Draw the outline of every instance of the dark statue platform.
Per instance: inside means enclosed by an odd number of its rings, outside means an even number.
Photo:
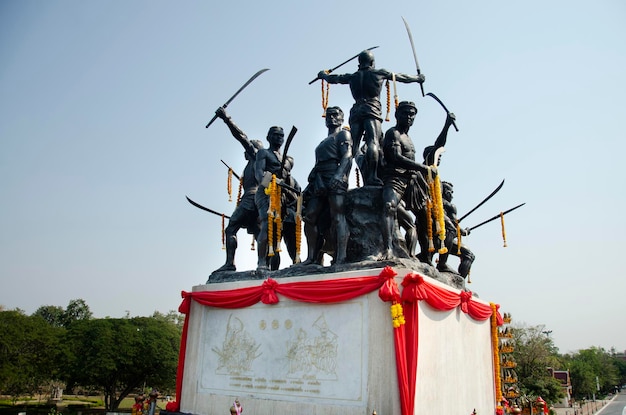
[[[386,266],[409,269],[448,285],[461,290],[465,290],[465,281],[458,273],[444,272],[438,271],[435,267],[421,262],[417,259],[408,255],[401,231],[397,228],[396,237],[394,243],[395,257],[391,259],[378,260],[383,245],[382,236],[382,187],[368,186],[349,190],[346,195],[346,216],[350,232],[347,253],[347,263],[324,266],[313,264],[308,265],[296,264],[286,268],[274,271],[262,270],[212,272],[206,284],[246,280],[261,280],[269,278],[277,279],[281,278],[320,274],[328,274],[349,271],[382,268]]]

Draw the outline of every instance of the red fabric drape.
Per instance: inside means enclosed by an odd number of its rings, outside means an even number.
[[[396,272],[390,267],[385,267],[378,276],[349,278],[302,282],[294,282],[281,284],[270,278],[266,280],[259,286],[220,291],[182,292],[183,301],[179,307],[179,312],[186,314],[180,347],[176,389],[177,402],[170,409],[175,412],[180,411],[180,401],[182,394],[182,385],[191,301],[207,306],[232,309],[248,307],[260,302],[269,305],[279,303],[278,294],[295,301],[315,303],[331,303],[347,301],[378,289],[381,300],[393,303],[400,302],[403,306],[405,323],[393,329],[396,357],[397,372],[402,415],[413,415],[418,351],[418,310],[418,301],[423,300],[436,310],[447,311],[457,307],[474,319],[481,321],[488,319],[492,313],[491,307],[474,300],[471,292],[455,292],[428,282],[421,275],[414,273],[407,274],[402,282],[403,290],[401,294],[395,280]],[[498,312],[498,325],[502,325],[502,318]]]

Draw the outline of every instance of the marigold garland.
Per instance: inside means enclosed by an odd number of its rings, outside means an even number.
[[[458,219],[456,221],[457,245],[457,255],[461,256],[461,242],[462,244],[461,237],[461,230]]]
[[[390,308],[392,319],[392,323],[394,328],[399,328],[400,326],[405,324],[405,318],[403,314],[403,309],[401,304],[397,302],[393,302]]]
[[[491,320],[491,329],[492,345],[494,364],[494,378],[496,397],[496,402],[502,402],[502,394],[501,371],[500,363],[499,344],[498,334],[497,317],[497,308],[495,303],[490,303],[492,311]]]
[[[387,122],[391,121],[390,120],[390,114],[391,102],[390,93],[390,84],[389,80],[387,80],[385,85],[386,89],[386,98],[387,98],[386,102],[387,106],[387,110],[385,120]]]
[[[397,94],[396,79],[395,73],[393,74],[392,75],[393,84],[394,94],[394,104],[396,109],[398,108],[399,104],[399,99]]]
[[[236,206],[239,206],[240,203],[243,190],[243,179],[241,179],[240,181],[239,179],[238,193],[237,195]]]
[[[437,231],[438,237],[440,241],[440,248],[438,252],[440,254],[444,254],[448,252],[447,248],[445,245],[445,238],[446,234],[445,225],[445,215],[443,207],[443,203],[441,187],[441,182],[438,174],[436,174],[434,179],[435,191],[435,211],[437,223]]]
[[[269,196],[270,201],[267,214],[268,214],[268,256],[271,257],[276,253],[280,252],[280,246],[282,225],[281,212],[281,192],[279,187],[276,182],[276,175],[273,174],[271,182],[265,190],[265,194]],[[274,227],[276,230],[276,242],[274,239]],[[275,242],[277,246],[274,248]]]
[[[501,226],[502,230],[503,244],[504,247],[507,247],[506,236],[506,234],[504,222],[504,213],[502,212],[500,212]]]
[[[297,197],[296,214],[296,220],[295,218],[296,225],[296,231],[295,238],[296,250],[294,262],[296,264],[301,262],[300,254],[301,250],[301,243],[302,231],[301,233],[302,225],[302,206],[303,198],[301,194]]]
[[[326,110],[328,106],[329,91],[330,85],[330,84],[323,79],[321,81],[321,97],[323,112],[322,117],[326,117]]]
[[[432,200],[431,211],[430,215],[427,216],[429,222],[432,220],[431,215],[434,219],[436,226],[436,232],[440,243],[440,247],[438,251],[439,254],[446,254],[448,251],[445,245],[445,238],[446,234],[445,227],[445,214],[443,208],[443,201],[441,191],[441,183],[438,173],[436,173],[433,178],[432,169],[429,169],[427,179],[427,183],[429,188],[430,198]],[[435,249],[433,244],[432,251],[430,251],[430,245],[428,250],[433,253]],[[429,239],[429,244],[432,239],[432,235]]]
[[[432,201],[429,197],[426,201],[427,232],[428,240],[428,252],[432,253],[435,251],[433,239],[432,217],[433,205]]]
[[[228,202],[232,202],[232,184],[233,170],[230,168],[228,168],[227,186],[227,190],[229,198]]]

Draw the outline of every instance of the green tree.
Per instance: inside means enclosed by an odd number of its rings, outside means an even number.
[[[612,392],[620,380],[619,366],[614,357],[603,348],[595,347],[591,347],[565,357],[571,373],[573,394],[576,399],[586,398],[590,398],[597,395]]]
[[[67,327],[76,321],[92,319],[92,313],[86,303],[83,299],[74,299],[69,302],[63,314],[63,323],[64,327]]]
[[[86,303],[83,299],[75,299],[69,301],[67,308],[65,309],[59,306],[45,305],[38,308],[33,315],[41,316],[45,320],[54,327],[67,327],[75,321],[89,319],[92,317],[92,313]]]
[[[33,315],[35,316],[39,316],[42,318],[52,326],[55,327],[63,327],[64,323],[64,311],[62,307],[58,306],[49,305],[45,305],[38,308]]]
[[[78,385],[96,388],[104,392],[106,410],[115,410],[127,395],[140,389],[144,384],[161,390],[171,389],[175,386],[176,372],[180,339],[180,333],[176,326],[166,321],[147,317],[134,318],[78,320],[68,328],[68,342],[71,346],[72,353],[67,365],[67,379],[68,386]]]
[[[518,325],[513,328],[513,341],[514,349],[513,356],[517,364],[516,371],[518,378],[518,384],[523,395],[534,396],[540,396],[549,403],[557,402],[565,396],[564,392],[559,381],[553,378],[548,370],[549,367],[558,368],[562,366],[559,357],[558,350],[549,336],[544,333],[544,326],[533,326],[529,327]]]
[[[48,384],[60,378],[60,358],[65,352],[64,344],[60,341],[63,335],[63,329],[52,326],[39,315],[28,316],[19,310],[0,312],[0,394],[11,395],[14,401],[23,395],[31,395],[44,385]]]

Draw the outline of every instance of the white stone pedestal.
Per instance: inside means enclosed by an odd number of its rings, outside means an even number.
[[[375,411],[380,415],[401,415],[390,304],[379,299],[377,291],[346,302],[330,304],[315,304],[293,301],[279,295],[280,302],[272,306],[260,303],[247,308],[229,309],[208,307],[192,302],[188,332],[180,411],[202,415],[227,415],[234,400],[239,399],[246,415],[296,414],[301,415],[368,415]],[[492,414],[495,408],[495,399],[490,327],[490,321],[475,321],[458,309],[445,312],[437,311],[421,300],[419,316],[419,340],[415,405],[415,414],[469,415],[475,408],[479,414]],[[378,275],[382,268],[341,273],[278,279],[278,283],[327,280]],[[193,288],[193,292],[228,290],[261,285],[261,280],[200,285]],[[410,270],[396,269],[398,286]],[[429,283],[444,285],[428,278]]]

